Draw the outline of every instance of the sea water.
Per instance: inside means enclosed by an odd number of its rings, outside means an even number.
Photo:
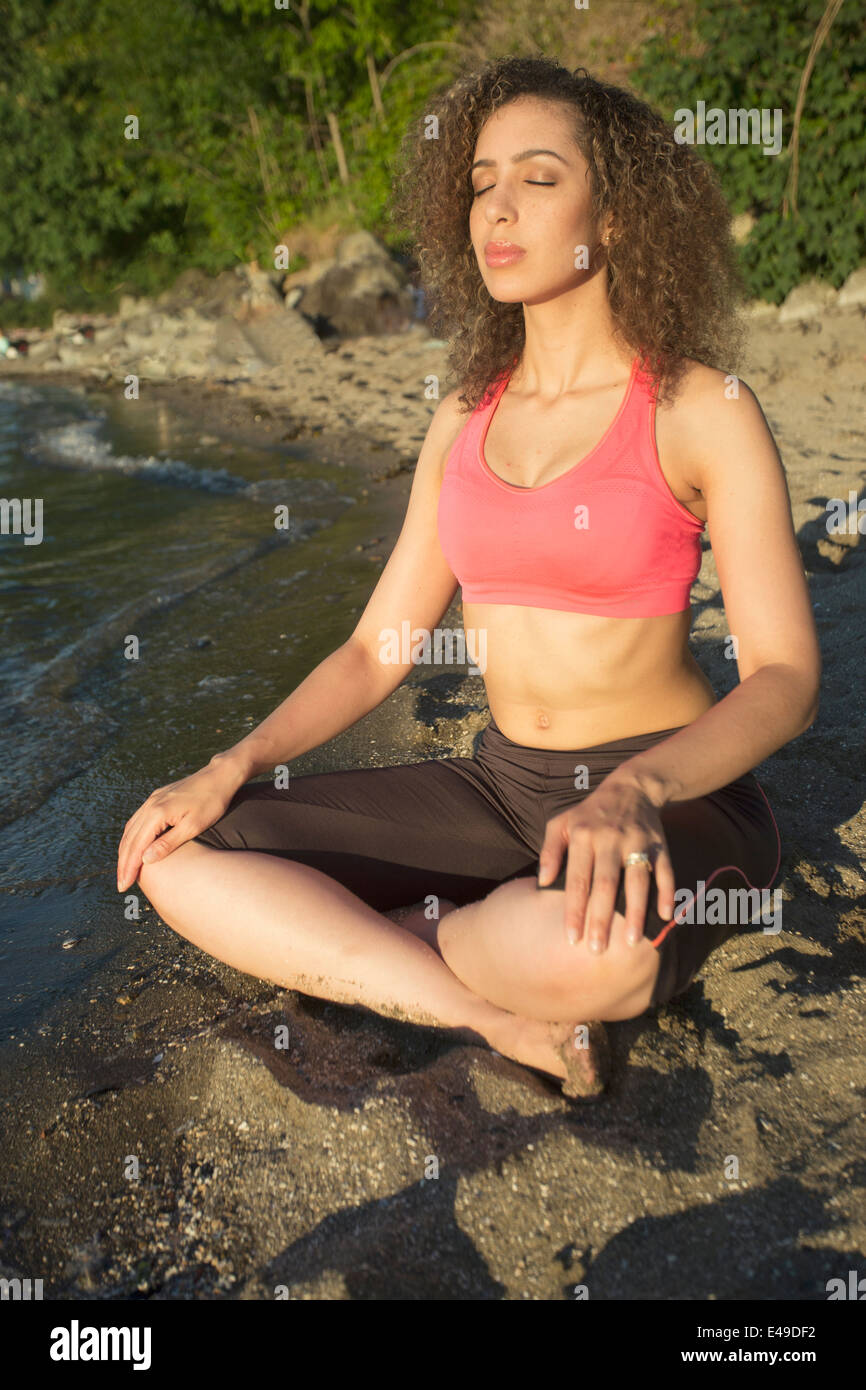
[[[259,724],[353,628],[378,576],[359,546],[383,526],[369,478],[351,460],[323,462],[314,440],[255,450],[207,435],[208,419],[177,415],[158,402],[126,402],[118,392],[0,380],[0,499],[40,499],[42,533],[37,544],[14,532],[14,509],[6,509],[8,529],[0,538],[0,1039],[15,1046],[58,1001],[80,1000],[85,1008],[89,980],[111,956],[125,949],[124,899],[116,891],[115,866],[124,824],[154,788],[189,774]]]

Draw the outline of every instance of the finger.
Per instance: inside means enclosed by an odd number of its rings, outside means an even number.
[[[624,870],[625,888],[625,930],[626,942],[630,945],[637,944],[644,932],[652,868],[648,864],[626,865]],[[647,846],[633,846],[627,853],[644,850],[650,852]]]
[[[587,832],[574,832],[569,843],[566,870],[565,924],[567,938],[572,945],[577,945],[584,935],[586,912],[593,872],[593,849],[591,835]]]
[[[600,954],[606,949],[622,870],[622,842],[618,835],[615,842],[596,840],[592,886],[588,902],[585,925],[588,945],[591,951]]]
[[[126,823],[118,849],[118,889],[127,886],[132,880],[130,874],[132,859],[137,843],[141,849],[140,841],[144,838],[151,839],[166,822],[160,816],[150,796]]]
[[[548,823],[539,856],[539,868],[537,878],[537,883],[540,888],[546,886],[554,881],[559,872],[565,845],[561,824],[557,818]]]
[[[144,860],[144,855],[158,837],[171,828],[172,824],[164,812],[152,808],[149,814],[143,818],[136,833],[132,839],[127,851],[124,874],[124,884],[131,884],[137,878]]]
[[[658,851],[655,866],[655,873],[657,889],[657,909],[660,917],[666,922],[673,918],[675,910],[675,894],[676,890],[675,875],[669,852],[666,845],[662,845]]]
[[[142,857],[142,864],[158,862],[165,858],[189,837],[184,828],[184,818],[182,817],[174,827],[163,834],[146,849]]]
[[[127,833],[125,830],[118,845],[116,871],[117,888],[120,890],[123,884],[123,871],[125,859],[127,837]]]
[[[117,885],[119,890],[126,886],[129,881],[130,851],[144,818],[142,813],[144,808],[140,808],[127,822],[118,847],[117,872]]]

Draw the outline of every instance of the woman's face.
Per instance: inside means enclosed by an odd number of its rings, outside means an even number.
[[[599,231],[592,215],[588,166],[572,136],[568,109],[561,104],[522,96],[498,109],[481,128],[474,153],[471,180],[474,196],[470,212],[470,235],[483,280],[494,300],[538,304],[580,284],[598,265]],[[505,242],[521,248],[523,254],[514,255],[492,243]]]

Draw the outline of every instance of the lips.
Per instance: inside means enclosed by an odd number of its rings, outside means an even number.
[[[507,242],[489,241],[485,247],[485,259],[489,265],[505,265],[520,259],[525,254],[525,249],[514,243]]]

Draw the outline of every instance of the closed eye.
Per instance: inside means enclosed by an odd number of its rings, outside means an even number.
[[[555,182],[548,182],[527,180],[524,182],[538,186],[555,186]],[[473,193],[473,198],[476,198],[494,186],[495,185],[489,185],[488,187]]]

